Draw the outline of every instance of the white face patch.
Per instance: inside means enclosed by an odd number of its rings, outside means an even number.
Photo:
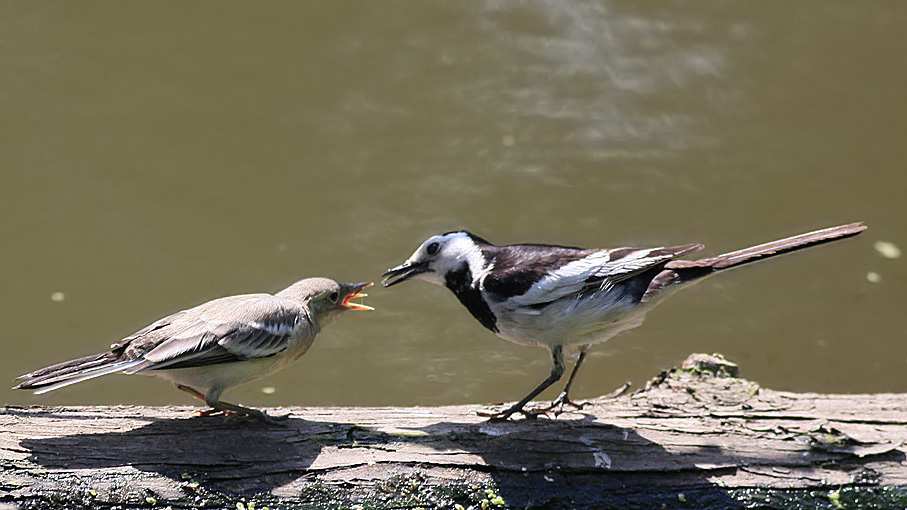
[[[482,279],[491,269],[479,247],[465,232],[455,232],[449,234],[434,236],[425,241],[410,258],[407,262],[411,264],[428,263],[430,270],[419,274],[413,277],[439,285],[444,285],[447,273],[459,270],[465,262],[470,270],[473,279]],[[438,243],[437,251],[433,255],[429,253],[429,247],[434,243]]]

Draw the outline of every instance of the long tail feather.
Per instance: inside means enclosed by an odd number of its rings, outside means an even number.
[[[673,260],[667,263],[662,271],[653,278],[640,302],[647,302],[664,289],[675,284],[694,281],[719,271],[817,245],[854,236],[868,228],[861,222],[857,222],[810,232],[707,258],[692,261],[682,260]]]
[[[18,377],[21,382],[12,389],[42,389],[38,393],[43,393],[70,384],[109,373],[125,370],[136,364],[131,361],[119,360],[117,354],[110,352],[105,352],[52,365]],[[62,382],[66,383],[56,386],[52,386]]]
[[[55,364],[17,377],[16,380],[27,380],[27,382],[36,382],[53,377],[72,373],[93,368],[104,364],[109,363],[115,359],[108,351],[107,353],[96,354]]]
[[[706,260],[712,261],[711,266],[713,270],[720,270],[805,248],[853,236],[858,234],[868,228],[861,222],[828,228],[791,237],[716,256]]]
[[[124,371],[133,366],[142,362],[144,360],[126,361],[116,362],[108,366],[98,368],[87,372],[83,372],[75,377],[66,379],[49,386],[43,386],[34,392],[36,394],[43,394],[54,390],[90,379],[113,373]]]

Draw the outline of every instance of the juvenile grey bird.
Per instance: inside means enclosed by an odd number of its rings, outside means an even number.
[[[222,401],[219,397],[226,389],[273,374],[295,361],[307,351],[322,328],[346,310],[371,310],[371,307],[350,301],[365,296],[360,291],[372,283],[341,283],[328,278],[306,278],[275,294],[253,294],[222,297],[170,315],[111,345],[110,351],[57,364],[21,376],[16,380],[23,380],[13,389],[37,389],[36,395],[111,373],[154,375],[171,381],[181,390],[204,401],[211,409],[200,414],[218,413],[248,415],[269,423],[288,416],[272,417],[261,411]]]
[[[866,228],[862,223],[853,223],[804,234],[708,258],[691,261],[674,259],[703,249],[702,243],[655,248],[588,249],[540,244],[495,245],[467,231],[456,231],[430,237],[402,264],[383,273],[386,288],[414,277],[447,287],[482,325],[503,339],[522,345],[545,347],[549,350],[553,364],[549,377],[519,402],[501,412],[484,414],[494,419],[506,419],[518,412],[530,417],[541,412],[562,412],[565,405],[582,408],[568,398],[570,387],[590,345],[603,342],[622,332],[641,325],[645,315],[653,306],[677,290],[716,272],[777,255],[858,234]],[[565,370],[563,349],[568,346],[579,346],[579,357],[561,394],[550,406],[531,411],[523,410],[526,404],[562,377]]]

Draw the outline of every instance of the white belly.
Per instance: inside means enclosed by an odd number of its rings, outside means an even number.
[[[634,304],[629,298],[621,300],[612,292],[599,292],[586,299],[578,299],[574,297],[563,298],[540,310],[506,307],[507,302],[490,304],[497,318],[498,336],[511,342],[523,345],[552,347],[557,346],[583,345],[601,343],[622,332],[642,325],[646,313],[653,307],[648,304],[644,305]]]
[[[312,344],[314,337],[302,339],[280,354],[271,357],[228,363],[215,364],[196,367],[140,372],[140,374],[157,376],[168,380],[175,384],[179,384],[190,387],[202,393],[207,394],[213,392],[217,395],[229,388],[259,379],[275,373],[291,364],[304,354]]]

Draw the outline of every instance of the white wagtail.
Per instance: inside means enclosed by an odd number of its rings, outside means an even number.
[[[365,296],[360,291],[372,283],[341,283],[331,279],[318,277],[304,279],[275,294],[253,294],[224,297],[170,315],[111,345],[109,351],[53,365],[19,377],[20,383],[13,389],[37,389],[36,395],[111,373],[155,375],[173,382],[178,388],[203,401],[212,409],[199,414],[218,413],[248,415],[269,423],[288,416],[272,417],[261,411],[222,401],[219,396],[227,389],[275,373],[300,358],[311,346],[317,333],[342,312],[348,310],[372,310],[368,306],[350,301]]]
[[[548,411],[562,412],[565,404],[582,408],[569,400],[569,389],[589,347],[642,324],[645,315],[655,304],[686,285],[718,271],[792,251],[858,234],[866,228],[862,223],[853,223],[804,234],[708,258],[691,261],[674,259],[704,248],[702,244],[654,248],[587,249],[540,244],[495,245],[467,231],[456,231],[430,237],[402,264],[383,273],[384,285],[388,287],[412,278],[416,278],[447,287],[482,325],[503,339],[522,345],[546,347],[550,352],[553,364],[549,377],[519,402],[501,412],[484,414],[494,419],[506,419],[518,411],[529,417]],[[531,411],[523,410],[526,404],[562,377],[565,370],[563,349],[567,346],[579,346],[579,356],[562,393],[550,406]]]

